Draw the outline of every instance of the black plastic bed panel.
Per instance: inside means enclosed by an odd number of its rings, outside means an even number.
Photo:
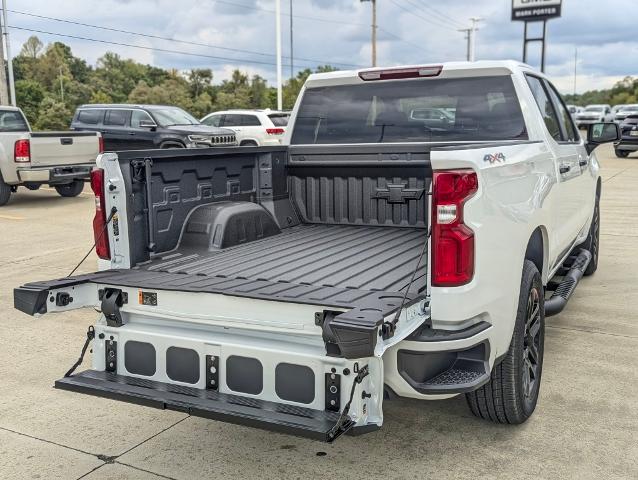
[[[427,239],[426,230],[389,227],[361,227],[338,225],[300,225],[285,230],[275,236],[228,248],[210,251],[196,250],[181,250],[165,255],[137,268],[151,272],[156,272],[277,282],[285,289],[285,284],[311,285],[317,287],[395,292],[401,292],[408,284]],[[417,292],[425,287],[426,265],[422,257],[411,291]]]

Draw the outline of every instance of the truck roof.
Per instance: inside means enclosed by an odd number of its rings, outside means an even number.
[[[437,76],[452,76],[457,77],[462,76],[465,71],[468,76],[473,75],[506,74],[518,71],[535,71],[531,66],[515,60],[484,60],[486,61],[465,62],[451,62],[389,66],[364,68],[355,70],[346,70],[311,74],[306,82],[307,86],[321,86],[333,84],[348,83],[358,83],[363,82],[358,75],[363,72],[370,72],[399,69],[422,68],[428,68],[441,67],[441,73]]]

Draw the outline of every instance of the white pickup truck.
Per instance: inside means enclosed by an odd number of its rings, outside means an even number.
[[[465,394],[473,414],[500,423],[519,424],[535,411],[542,371],[545,317],[561,312],[582,276],[592,274],[597,268],[601,182],[594,147],[619,138],[616,124],[592,124],[584,142],[557,91],[544,76],[516,62],[477,62],[335,72],[310,76],[293,110],[286,146],[278,147],[108,153],[100,156],[91,177],[97,208],[93,225],[102,269],[92,274],[28,284],[14,290],[15,307],[31,316],[95,305],[101,312],[86,341],[93,340],[93,368],[57,380],[58,388],[331,441],[344,433],[363,433],[382,427],[384,400],[402,396],[430,401]],[[437,108],[445,114],[422,115]]]
[[[90,172],[94,166],[97,155],[103,151],[101,134],[93,132],[32,132],[28,122],[22,111],[17,107],[0,106],[0,206],[7,204],[12,193],[16,192],[19,185],[31,190],[37,190],[42,184],[52,185],[62,197],[75,197],[84,189],[84,181],[89,179]]]

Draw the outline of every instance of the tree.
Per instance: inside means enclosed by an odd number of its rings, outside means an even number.
[[[34,59],[38,57],[41,52],[43,48],[43,44],[37,36],[30,36],[27,40],[23,45],[19,55]]]
[[[15,83],[16,99],[17,103],[22,109],[27,118],[31,124],[35,124],[38,118],[40,105],[46,93],[41,84],[33,80],[17,80]]]
[[[67,130],[70,124],[71,118],[71,114],[64,103],[60,102],[52,97],[47,97],[41,102],[39,117],[35,124],[35,128],[39,130]]]
[[[190,84],[191,94],[196,98],[207,89],[211,85],[213,78],[213,73],[211,69],[191,69],[188,75],[188,80]]]

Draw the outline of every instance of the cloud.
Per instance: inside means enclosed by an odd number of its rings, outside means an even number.
[[[183,0],[177,4],[172,0],[103,0],[96,2],[81,0],[22,0],[11,7],[24,12],[209,45],[186,44],[75,25],[9,12],[9,24],[25,28],[201,55],[197,56],[123,47],[36,33],[45,42],[60,40],[70,45],[74,52],[93,63],[108,50],[148,63],[167,68],[187,69],[197,67],[212,67],[217,82],[236,66],[257,73],[273,82],[275,77],[275,24],[273,0]],[[378,64],[393,65],[464,60],[466,46],[463,34],[457,30],[467,25],[471,16],[483,17],[477,36],[476,52],[478,59],[521,59],[523,23],[510,21],[511,0],[456,0],[452,2],[432,2],[428,0],[388,0],[378,3]],[[638,73],[638,38],[634,38],[635,20],[638,16],[638,3],[624,0],[581,0],[563,2],[563,17],[548,22],[547,72],[564,92],[571,92],[573,85],[574,50],[578,46],[578,90],[608,87],[618,78]],[[366,66],[370,64],[370,4],[352,0],[293,0],[294,60],[296,70],[328,63],[345,68],[346,64]],[[289,17],[282,18],[282,43],[284,55],[289,55],[290,46]],[[13,30],[11,37],[14,54],[32,32]],[[530,46],[529,63],[538,65],[536,46]],[[282,13],[289,13],[290,1],[282,0]]]

